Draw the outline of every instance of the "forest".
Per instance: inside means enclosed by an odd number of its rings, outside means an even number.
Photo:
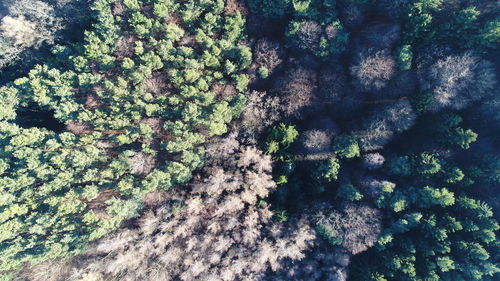
[[[500,97],[498,81],[500,66],[500,4],[493,0],[0,0],[0,281],[267,281],[500,281],[500,196]]]

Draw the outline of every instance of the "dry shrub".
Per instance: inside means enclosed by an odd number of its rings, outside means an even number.
[[[236,95],[238,92],[234,86],[230,84],[228,84],[214,83],[210,89],[210,91],[216,94],[221,100],[228,97],[232,97]]]
[[[99,97],[96,95],[91,94],[91,95],[86,96],[85,101],[85,106],[87,109],[92,110],[98,108],[102,106],[102,103]]]
[[[113,10],[112,11],[113,15],[118,16],[123,16],[125,13],[125,8],[122,0],[116,0],[113,6]]]
[[[168,77],[164,74],[156,73],[151,77],[146,79],[145,81],[146,91],[147,91],[151,93],[156,97],[168,94],[170,85]]]

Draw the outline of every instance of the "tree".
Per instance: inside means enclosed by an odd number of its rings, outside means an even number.
[[[456,56],[449,56],[434,63],[421,78],[423,84],[423,88],[432,90],[434,97],[433,103],[429,106],[431,111],[439,111],[445,108],[462,109],[466,107],[472,102],[480,100],[489,95],[496,84],[496,77],[495,72],[491,63],[469,53]]]
[[[364,154],[362,157],[362,165],[369,170],[373,170],[378,169],[382,167],[385,161],[385,158],[379,153],[370,153],[368,154]]]
[[[276,90],[282,98],[282,107],[285,114],[289,116],[301,116],[305,108],[313,102],[314,97],[313,93],[316,88],[317,77],[315,72],[311,70],[300,67],[294,69],[290,69],[284,76],[277,79],[275,85]]]
[[[389,79],[391,79],[395,72],[396,61],[392,57],[387,50],[377,51],[378,52],[364,51],[360,52],[354,61],[350,69],[351,74],[355,80],[355,85],[363,91],[378,91],[384,87]]]
[[[279,42],[270,40],[266,38],[264,38],[257,41],[254,47],[255,61],[261,68],[265,68],[269,73],[275,72],[273,71],[283,62],[284,50]]]
[[[299,135],[298,131],[297,131],[293,125],[288,125],[281,123],[276,126],[272,128],[268,136],[267,141],[268,151],[273,151],[272,153],[276,152],[282,148],[286,148],[292,144],[296,140]],[[276,149],[272,149],[273,146],[276,146]]]
[[[317,228],[319,228],[321,235],[329,241],[333,241],[345,249],[350,254],[357,254],[365,251],[375,244],[378,236],[381,232],[381,214],[378,210],[362,204],[348,204],[337,210],[323,206],[315,215],[314,220]]]
[[[100,276],[104,278],[124,278],[154,280],[195,280],[201,278],[236,280],[243,278],[260,278],[267,270],[276,271],[283,267],[282,261],[286,259],[297,260],[304,258],[306,252],[310,250],[315,237],[314,232],[304,221],[292,220],[288,222],[276,223],[272,221],[273,214],[268,205],[256,205],[258,198],[265,198],[270,190],[276,187],[271,177],[271,159],[253,147],[238,147],[234,155],[226,155],[220,166],[210,166],[205,168],[206,177],[191,184],[188,192],[180,190],[177,194],[172,194],[162,207],[146,213],[139,219],[135,221],[136,227],[122,229],[97,241],[92,250],[83,255],[77,256],[79,263],[47,264],[24,271],[21,275],[28,280],[34,280],[35,274],[50,271],[59,279],[74,280],[91,276]],[[244,166],[237,163],[250,151],[253,155]],[[149,266],[155,262],[155,271]],[[56,266],[60,269],[54,272],[52,266]],[[231,258],[226,261],[223,257]],[[205,210],[211,210],[209,214]]]
[[[336,158],[332,157],[328,159],[320,162],[313,170],[312,177],[315,181],[317,183],[321,185],[337,180],[339,172],[340,166],[340,161]],[[320,188],[321,191],[324,188]]]
[[[413,53],[411,47],[411,45],[403,45],[398,49],[397,54],[397,59],[399,67],[403,70],[408,70],[410,69],[412,65]]]
[[[2,68],[19,57],[23,51],[30,47],[38,48],[44,43],[53,44],[56,37],[56,32],[62,28],[62,19],[56,16],[56,12],[53,6],[45,2],[39,1],[27,1],[25,0],[17,1],[8,0],[3,3],[9,13],[0,20],[0,32],[1,36],[0,43],[2,47],[0,50],[0,68]]]
[[[249,79],[243,73],[251,59],[249,48],[243,45],[242,17],[223,15],[223,2],[197,3],[180,8],[181,3],[163,2],[168,8],[146,4],[142,1],[129,0],[118,4],[109,0],[97,0],[92,3],[92,13],[96,22],[85,34],[84,42],[54,49],[54,59],[33,68],[27,76],[6,84],[0,92],[4,109],[0,115],[0,148],[3,191],[8,198],[0,213],[0,229],[10,229],[10,234],[2,237],[1,258],[2,272],[15,270],[27,263],[34,264],[45,260],[72,256],[83,251],[85,245],[119,227],[123,221],[136,216],[147,193],[184,183],[192,178],[192,172],[205,164],[203,145],[207,136],[221,134],[227,131],[227,124],[241,113],[245,99],[236,90],[244,92]],[[53,18],[47,18],[45,22],[35,25],[27,23],[52,14],[52,10],[42,9],[38,11],[36,7],[51,7],[43,2],[16,1],[11,7],[21,7],[21,12],[12,10],[7,22],[9,26],[22,24],[27,36],[33,31],[36,39],[20,37],[14,40],[28,40],[30,44],[42,43],[45,24],[57,27]],[[49,112],[54,122],[65,124],[59,132],[33,126],[19,127],[15,116],[22,111]],[[223,83],[235,91],[221,99],[210,91],[212,85]],[[179,42],[185,36],[196,37],[200,46],[196,50]],[[172,18],[164,16],[170,8],[184,12],[174,25]],[[212,66],[205,66],[204,54],[219,49]],[[230,61],[235,67],[230,76],[222,74],[221,62]],[[123,270],[127,255],[118,256],[115,272]],[[214,32],[214,24],[219,22],[228,23]],[[9,35],[20,36],[11,32],[18,30],[10,28]],[[196,14],[207,15],[198,19]],[[203,38],[203,33],[211,35]],[[258,194],[264,196],[260,189]]]
[[[317,130],[308,130],[302,134],[301,139],[302,145],[307,153],[327,153],[331,151],[332,134],[327,131]]]
[[[333,150],[334,152],[342,157],[348,158],[352,158],[360,156],[360,152],[358,144],[356,138],[353,137],[348,135],[340,135],[335,138],[333,142]]]

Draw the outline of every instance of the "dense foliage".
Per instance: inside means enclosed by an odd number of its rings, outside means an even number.
[[[81,252],[86,241],[95,239],[118,227],[123,220],[133,217],[142,206],[141,200],[146,193],[159,189],[168,189],[174,184],[184,183],[191,178],[191,172],[204,164],[203,144],[207,138],[225,133],[229,121],[240,114],[244,100],[242,94],[248,81],[240,71],[249,65],[251,57],[250,49],[242,44],[244,19],[239,15],[223,15],[224,1],[208,1],[197,3],[166,1],[125,1],[121,3],[105,0],[93,3],[96,21],[93,30],[86,33],[85,43],[81,48],[57,47],[53,51],[59,62],[35,67],[25,78],[21,78],[1,88],[0,131],[1,241],[1,270],[10,270],[27,261],[38,261]],[[27,111],[35,114],[50,111],[65,130],[54,130],[30,126],[29,122],[23,122]],[[216,84],[234,88],[228,95],[213,90]]]
[[[60,41],[47,58],[23,77],[0,86],[0,271],[17,281],[60,280],[224,280],[449,281],[498,280],[500,275],[500,246],[498,238],[500,211],[498,195],[500,163],[498,81],[499,6],[492,0],[97,0],[92,4],[93,26],[85,32],[85,43]],[[27,1],[7,1],[6,14],[0,14],[1,43],[21,54],[37,53],[36,47],[55,42],[67,23],[63,1],[31,1],[41,12],[35,16]],[[7,58],[11,66],[22,65],[14,57]]]

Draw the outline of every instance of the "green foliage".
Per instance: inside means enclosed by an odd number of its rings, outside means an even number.
[[[336,232],[330,225],[322,224],[318,224],[315,229],[319,236],[326,240],[329,243],[334,246],[337,245],[341,245],[343,240],[339,238]]]
[[[412,167],[415,171],[417,173],[421,175],[430,175],[438,173],[441,169],[442,165],[440,160],[436,155],[428,153],[422,153],[421,155],[417,156],[412,159]]]
[[[353,275],[354,280],[370,280],[371,276],[376,276],[390,280],[486,280],[500,271],[499,267],[490,257],[498,252],[498,247],[492,242],[496,240],[495,233],[500,227],[492,217],[491,208],[486,204],[463,195],[462,190],[454,191],[455,185],[463,180],[474,169],[460,169],[453,163],[445,162],[438,154],[425,152],[417,155],[389,158],[385,165],[387,174],[410,177],[412,183],[424,187],[402,186],[384,186],[375,199],[376,206],[390,212],[393,221],[379,237],[376,248],[371,254],[371,266],[365,267]],[[446,127],[460,123],[461,119],[451,115],[440,126]],[[437,188],[425,185],[426,182],[440,183],[447,187]]]
[[[411,173],[411,168],[410,161],[408,156],[402,156],[398,157],[389,158],[385,165],[389,174],[401,176],[409,176]]]
[[[430,107],[434,102],[434,95],[431,93],[420,93],[418,94],[413,96],[411,101],[413,106],[413,107],[418,114],[423,114],[429,111]]]
[[[292,5],[292,1],[288,0],[264,1],[266,0],[248,0],[248,4],[251,9],[258,14],[268,17],[280,17],[290,12]]]
[[[281,123],[276,126],[272,128],[269,134],[267,143],[268,149],[265,150],[270,150],[275,152],[282,148],[286,148],[296,140],[299,134],[294,125],[289,125]]]
[[[311,53],[325,61],[336,57],[345,50],[349,37],[349,33],[345,30],[338,18],[335,7],[336,0],[277,0],[273,1],[255,0],[247,0],[249,7],[257,14],[271,18],[281,18],[287,16],[290,20],[285,35],[287,39],[287,46],[298,51]]]
[[[397,59],[399,67],[403,70],[407,70],[411,69],[413,57],[413,53],[411,47],[411,45],[403,45],[398,49],[397,54]]]
[[[289,25],[286,34],[290,46],[298,50],[311,53],[325,60],[326,60],[343,52],[349,37],[349,35],[343,28],[339,20],[337,20],[329,24],[321,25],[315,22],[308,20],[304,20],[302,21],[292,21]]]
[[[275,213],[276,218],[278,221],[278,222],[282,223],[288,221],[288,215],[286,210],[280,210]]]
[[[408,4],[409,12],[404,15],[405,25],[404,31],[405,37],[405,42],[413,46],[425,46],[434,43],[452,44],[455,49],[460,50],[474,49],[478,52],[485,52],[494,48],[500,41],[499,22],[498,17],[485,21],[480,20],[481,16],[480,10],[473,6],[467,6],[452,12],[443,11],[443,0],[419,0]],[[439,21],[434,19],[439,18]]]
[[[443,144],[453,147],[459,147],[463,149],[468,149],[472,143],[474,143],[477,139],[478,135],[470,129],[465,129],[459,126],[462,122],[463,118],[458,115],[453,113],[444,113],[436,116],[432,116],[426,120],[423,121],[424,128],[426,128],[427,133],[432,137],[437,139],[437,141]],[[433,126],[429,126],[432,122]]]
[[[340,162],[338,158],[329,158],[329,159],[321,162],[317,164],[316,168],[313,171],[312,176],[315,181],[321,184],[330,182],[334,181],[338,178],[338,174],[340,169]]]
[[[112,12],[115,1],[99,0],[93,2],[93,10],[96,21],[92,29],[86,32],[84,45],[54,51],[55,55],[67,57],[71,63],[40,65],[31,70],[28,75],[0,88],[0,267],[0,271],[14,270],[27,262],[36,263],[44,260],[70,256],[82,252],[87,242],[98,238],[119,227],[122,221],[134,217],[142,207],[141,201],[147,193],[160,189],[169,189],[172,185],[184,183],[191,179],[192,171],[204,165],[204,144],[206,137],[225,133],[229,122],[241,113],[245,100],[243,95],[237,94],[220,97],[209,91],[212,84],[230,84],[241,92],[245,92],[249,79],[242,73],[251,62],[251,52],[244,44],[244,20],[241,15],[225,16],[220,1],[200,1],[196,2],[129,0],[123,1],[127,16],[115,17]],[[37,111],[53,111],[55,118],[66,126],[66,131],[56,132],[43,128],[26,128],[18,126],[16,118],[18,109]],[[183,11],[175,24],[170,16],[171,11]],[[178,43],[183,39],[193,40],[196,49]],[[232,65],[231,73],[222,74],[224,64]]]
[[[350,136],[346,135],[340,135],[335,138],[333,142],[333,149],[335,153],[342,157],[349,158],[359,157],[360,155],[360,151],[359,146],[355,137]]]
[[[358,201],[362,199],[363,195],[351,184],[342,184],[339,189],[337,193],[337,197],[350,201]]]
[[[269,75],[269,71],[266,67],[262,66],[257,69],[257,74],[260,78],[264,79],[268,77]]]

